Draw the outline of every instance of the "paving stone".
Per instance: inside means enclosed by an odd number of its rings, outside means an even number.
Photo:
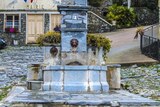
[[[5,74],[5,78],[4,75],[0,75],[0,81],[5,81],[2,83],[10,82],[7,85],[11,85],[13,81],[14,80],[17,84],[21,78],[25,76],[26,76],[27,72],[27,65],[33,63],[43,63],[43,48],[37,47],[27,46],[24,46],[20,47],[8,47],[7,49],[1,50],[0,51],[0,74]],[[6,86],[6,85],[1,85],[1,83],[0,82],[0,87],[2,88]]]
[[[109,93],[94,94],[92,93],[79,93],[79,94],[63,92],[44,91],[29,91],[24,89],[26,88],[19,86],[16,87],[15,86],[9,95],[8,98],[5,99],[5,102],[7,102],[11,104],[22,103],[27,104],[25,103],[33,104],[31,103],[38,104],[51,104],[55,105],[58,104],[74,105],[79,107],[80,106],[84,106],[88,105],[94,107],[92,106],[97,106],[99,107],[100,105],[106,106],[115,105],[123,106],[138,106],[138,107],[146,105],[151,106],[159,106],[160,104],[160,102],[156,101],[146,98],[144,98],[138,95],[132,94],[126,91],[122,90],[112,91]]]

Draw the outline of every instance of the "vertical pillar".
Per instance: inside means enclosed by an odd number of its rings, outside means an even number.
[[[0,14],[0,37],[3,35],[1,35],[3,32],[4,20],[4,14]]]
[[[49,14],[45,14],[44,29],[44,33],[47,33],[45,32],[49,31],[50,27],[50,15]]]
[[[128,2],[128,10],[131,6],[131,0],[127,0]]]
[[[19,46],[20,45],[24,45],[26,40],[26,28],[27,24],[26,23],[27,19],[26,18],[26,14],[21,14],[20,17],[21,15],[20,19],[21,23],[20,22],[21,26],[21,32],[19,37],[17,38]]]
[[[120,89],[121,87],[120,83],[121,83],[120,69],[120,65],[111,65],[113,66],[108,66],[107,76],[107,80],[109,84],[110,89]]]

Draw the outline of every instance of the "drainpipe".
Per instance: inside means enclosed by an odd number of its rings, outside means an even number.
[[[128,2],[128,10],[131,6],[131,0],[127,0]]]

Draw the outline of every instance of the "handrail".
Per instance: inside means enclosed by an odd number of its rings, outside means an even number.
[[[154,34],[154,30],[159,26],[158,22],[157,24],[152,25],[144,29],[144,33],[150,31],[148,32],[152,32],[147,36],[153,37],[156,36]]]
[[[147,35],[144,34],[143,36],[148,37],[155,39],[159,39],[158,38]]]
[[[94,15],[100,19],[104,22],[111,26],[113,26],[113,25],[102,18],[93,12],[92,11],[88,11],[88,13],[90,13]]]
[[[148,29],[153,28],[155,26],[159,25],[159,23],[157,23],[155,24],[150,26],[144,29],[144,31]]]

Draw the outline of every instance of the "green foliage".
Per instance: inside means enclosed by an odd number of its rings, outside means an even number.
[[[115,21],[116,21],[116,25],[118,29],[119,28],[129,27],[133,26],[134,23],[136,18],[136,13],[135,15],[134,9],[130,8],[129,10],[127,7],[121,6],[113,5],[108,8],[108,13],[106,17],[106,20],[110,22]]]
[[[1,89],[2,92],[0,94],[0,101],[7,96],[8,93],[12,87],[10,86],[2,88]]]
[[[89,4],[90,5],[94,7],[100,7],[101,5],[104,0],[88,0]]]
[[[52,44],[56,44],[60,43],[61,39],[60,33],[51,31],[48,32],[44,34],[39,36],[37,40],[36,39],[37,44],[42,45],[44,45],[46,43]]]
[[[111,47],[111,43],[110,45],[111,41],[109,39],[104,37],[104,36],[96,34],[88,34],[87,37],[87,43],[89,46],[98,47],[98,48],[103,47],[105,53],[109,52],[109,51]],[[37,44],[41,45],[39,46],[45,45],[45,43],[55,44],[59,44],[61,40],[60,33],[54,32],[49,31],[49,32],[46,33],[42,35],[41,34],[37,40]]]
[[[88,34],[87,37],[87,44],[90,46],[97,47],[98,48],[103,47],[103,49],[105,53],[109,52],[109,51],[111,47],[111,41],[107,38],[101,35],[93,34]]]

